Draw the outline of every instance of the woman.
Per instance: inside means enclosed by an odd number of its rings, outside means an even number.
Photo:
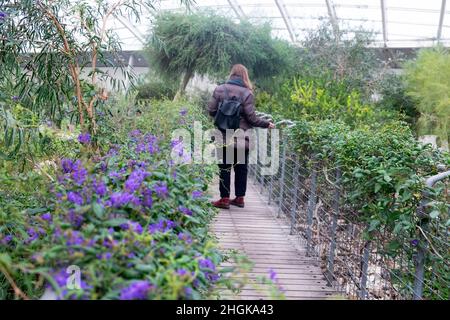
[[[208,111],[211,117],[215,117],[220,104],[228,94],[228,98],[235,97],[240,100],[242,104],[240,112],[240,121],[239,128],[245,131],[254,127],[269,128],[275,128],[274,124],[257,116],[255,112],[254,98],[252,85],[249,78],[247,68],[240,64],[236,64],[232,68],[227,82],[215,88],[213,95],[208,105]],[[248,138],[245,138],[245,161],[241,162],[237,161],[238,151],[235,144],[231,147],[235,149],[233,161],[226,161],[226,146],[223,150],[223,161],[219,164],[220,172],[220,178],[219,189],[221,198],[217,201],[212,202],[213,206],[229,210],[230,204],[240,207],[244,207],[244,199],[246,191],[247,183],[249,144]],[[232,166],[234,167],[235,177],[235,199],[230,201],[230,179]]]

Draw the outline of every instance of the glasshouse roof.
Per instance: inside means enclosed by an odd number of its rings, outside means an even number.
[[[325,21],[329,21],[335,25],[350,32],[363,29],[374,34],[374,46],[385,47],[423,47],[430,46],[440,43],[446,46],[450,45],[450,4],[446,7],[446,0],[324,0],[219,0],[197,0],[189,6],[192,11],[209,9],[221,14],[232,17],[237,20],[244,19],[257,23],[269,22],[273,30],[273,35],[299,45],[309,30],[316,28]],[[148,8],[139,22],[119,17],[114,21],[114,27],[123,41],[123,50],[136,50],[143,47],[146,35],[151,27],[152,10]],[[162,10],[170,10],[175,11],[186,10],[186,6],[182,4],[180,0],[163,0],[155,3],[155,8]]]

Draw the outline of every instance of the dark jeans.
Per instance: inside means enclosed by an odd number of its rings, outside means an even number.
[[[245,160],[240,158],[238,162],[238,151],[234,148],[234,160],[227,164],[226,149],[224,146],[223,151],[223,158],[224,160],[222,164],[219,164],[220,172],[220,183],[219,187],[220,193],[221,198],[230,197],[230,187],[231,169],[234,168],[235,176],[235,195],[238,197],[245,196],[247,185],[248,161],[249,151],[245,149]]]

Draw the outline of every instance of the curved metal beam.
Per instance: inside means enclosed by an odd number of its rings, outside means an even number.
[[[438,27],[437,36],[437,41],[440,42],[442,34],[442,29],[445,15],[446,5],[446,0],[442,0],[441,7],[439,23]]]
[[[291,39],[293,43],[296,43],[296,36],[289,16],[286,10],[285,11],[285,6],[282,2],[282,0],[275,0],[275,2],[283,19],[290,36]]]
[[[228,2],[231,7],[235,13],[238,18],[241,19],[246,17],[244,12],[238,3],[234,0],[228,0]]]
[[[123,18],[117,15],[114,17],[127,29],[132,33],[137,40],[143,44],[145,44],[145,38],[133,25],[129,25],[128,23],[123,20]]]
[[[338,33],[339,30],[339,26],[335,8],[334,3],[333,5],[332,0],[325,0],[326,2],[328,12],[333,29],[336,32],[334,33]]]
[[[381,9],[382,19],[382,26],[383,38],[384,46],[387,47],[388,36],[387,33],[387,12],[386,7],[385,0],[380,0]]]

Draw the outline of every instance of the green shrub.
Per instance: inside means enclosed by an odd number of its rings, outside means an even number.
[[[421,113],[418,122],[419,130],[419,134],[433,134],[438,136],[441,140],[442,146],[448,147],[448,142],[450,138],[450,132],[449,128],[450,118],[450,55],[447,50],[441,47],[426,49],[420,50],[416,60],[405,63],[405,77],[407,88],[406,92],[417,102],[417,110]]]
[[[136,87],[137,93],[136,99],[139,100],[162,99],[173,99],[176,93],[177,87],[176,85],[167,81],[159,80],[151,80],[153,81],[146,82]]]
[[[215,169],[208,166],[182,165],[172,165],[168,157],[172,147],[170,140],[172,130],[179,127],[190,128],[190,119],[198,119],[198,112],[193,105],[154,101],[151,105],[141,106],[142,116],[124,124],[119,134],[127,133],[120,145],[115,145],[104,155],[90,155],[84,149],[80,159],[61,159],[57,174],[48,192],[31,191],[39,184],[45,186],[47,182],[38,177],[38,181],[22,188],[23,197],[16,197],[21,205],[14,204],[0,215],[0,293],[3,300],[15,297],[9,279],[19,286],[26,297],[38,298],[46,287],[52,287],[61,299],[197,299],[208,296],[212,285],[219,280],[216,267],[222,258],[208,235],[208,224],[213,216],[211,207],[204,197],[204,193]],[[66,267],[77,264],[81,270],[81,290],[73,290],[67,287]],[[19,187],[18,182],[9,185]]]

